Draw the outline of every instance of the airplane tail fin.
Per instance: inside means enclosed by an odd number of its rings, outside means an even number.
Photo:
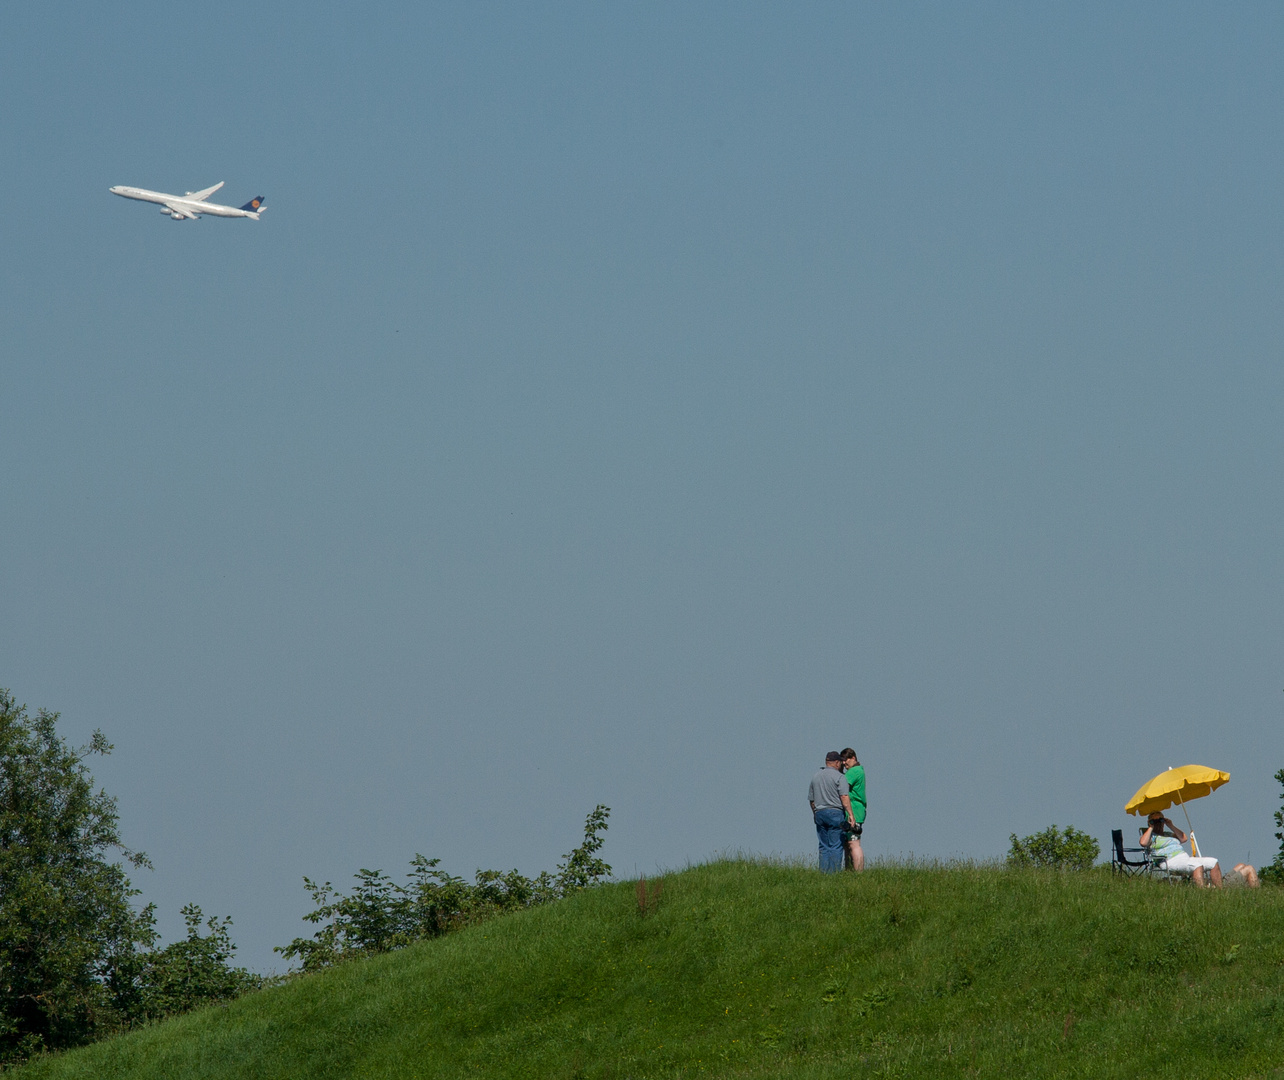
[[[265,197],[261,195],[254,198],[240,208],[241,210],[255,212],[261,210]]]

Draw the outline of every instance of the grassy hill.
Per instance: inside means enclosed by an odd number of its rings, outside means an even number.
[[[21,1069],[20,1078],[205,1078],[508,1077],[523,1078],[726,1076],[767,1077],[902,1076],[1284,1076],[1284,889],[1213,891],[1084,873],[1010,872],[995,868],[878,867],[863,874],[826,877],[807,869],[727,861],[670,874],[654,912],[641,916],[633,883],[608,886],[395,953],[348,965]]]

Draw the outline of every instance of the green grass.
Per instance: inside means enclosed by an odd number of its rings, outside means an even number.
[[[1008,872],[994,867],[885,867],[829,878],[797,867],[727,861],[668,875],[656,911],[640,916],[632,883],[611,885],[400,952],[349,965],[26,1067],[20,1078],[210,1078],[509,1077],[534,1078],[719,1076],[776,1077],[894,1076],[1155,1077],[1201,1074],[1284,1077],[1284,889],[1202,891],[1190,886],[1112,879],[1105,873]]]

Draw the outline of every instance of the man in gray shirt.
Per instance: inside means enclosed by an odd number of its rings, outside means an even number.
[[[842,837],[844,824],[854,825],[854,819],[840,755],[836,750],[826,754],[826,765],[810,780],[809,799],[818,836],[820,871],[828,873],[842,871],[843,862]]]

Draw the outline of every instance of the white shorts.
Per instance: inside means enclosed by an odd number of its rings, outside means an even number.
[[[1195,869],[1201,867],[1208,872],[1218,865],[1218,860],[1211,857],[1194,857],[1184,852],[1170,857],[1166,860],[1166,867],[1169,871],[1182,874],[1192,874]]]

